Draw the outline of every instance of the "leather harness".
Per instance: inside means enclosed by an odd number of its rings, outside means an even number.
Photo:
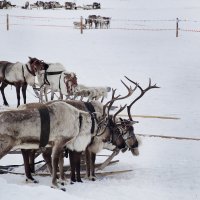
[[[41,125],[40,140],[39,148],[40,147],[44,147],[48,144],[49,140],[50,128],[50,118],[49,111],[47,107],[47,106],[44,105],[38,108],[38,110],[40,115]]]
[[[84,102],[84,104],[89,112],[91,116],[92,126],[91,127],[91,131],[90,131],[93,135],[94,131],[95,125],[95,120],[96,116],[94,107],[91,102]]]

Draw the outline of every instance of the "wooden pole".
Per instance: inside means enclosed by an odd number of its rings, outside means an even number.
[[[83,34],[83,17],[81,15],[80,28],[81,34]]]
[[[179,23],[179,19],[177,17],[176,22],[176,37],[178,37],[179,24],[177,23]]]
[[[6,22],[7,25],[7,32],[9,29],[9,15],[7,13],[7,21],[6,19],[7,23]]]

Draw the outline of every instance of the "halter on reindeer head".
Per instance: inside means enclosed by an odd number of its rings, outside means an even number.
[[[33,58],[29,57],[29,62],[28,62],[30,66],[31,69],[30,70],[35,77],[35,73],[42,70],[47,70],[49,66],[50,65],[46,64],[43,60],[36,59],[38,58]]]

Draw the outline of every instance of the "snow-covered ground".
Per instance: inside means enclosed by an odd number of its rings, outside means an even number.
[[[27,62],[28,56],[37,57],[48,62],[59,62],[65,65],[67,70],[76,72],[79,82],[87,85],[110,86],[117,89],[121,95],[127,92],[120,82],[125,75],[138,82],[143,87],[147,87],[149,78],[161,88],[149,91],[140,101],[135,104],[131,114],[143,115],[168,116],[180,118],[179,120],[172,120],[141,118],[136,118],[141,122],[135,126],[136,133],[166,135],[200,138],[200,125],[199,121],[200,115],[200,77],[199,58],[200,32],[193,32],[179,31],[179,38],[175,37],[176,18],[187,21],[180,21],[179,25],[181,29],[194,30],[200,30],[200,5],[198,0],[185,1],[187,0],[177,1],[169,0],[162,2],[155,0],[146,1],[142,0],[101,0],[102,10],[76,10],[72,11],[63,9],[53,10],[23,10],[18,7],[10,10],[0,10],[0,33],[1,37],[0,60]],[[104,178],[94,183],[87,181],[83,184],[66,185],[67,193],[49,188],[51,178],[40,178],[40,183],[36,185],[30,184],[24,184],[24,176],[6,175],[0,175],[0,189],[1,199],[9,199],[13,197],[17,199],[27,198],[31,200],[36,198],[47,199],[63,198],[78,199],[125,199],[132,198],[142,200],[147,199],[200,199],[199,187],[200,183],[200,160],[198,154],[200,147],[199,142],[182,140],[170,140],[147,138],[142,138],[142,144],[139,157],[134,157],[129,153],[125,153],[118,156],[120,163],[105,170],[133,169],[133,172],[121,175],[116,175]],[[84,30],[82,36],[79,30],[73,28],[73,21],[78,21],[81,16],[86,17],[91,14],[112,17],[110,29]],[[22,163],[21,157],[15,157],[10,155],[5,157],[0,161],[0,165]],[[16,106],[15,88],[7,87],[6,95],[10,105]],[[36,100],[30,87],[27,94],[29,103]],[[10,15],[10,30],[6,32],[6,14]],[[12,4],[24,5],[25,0],[13,0]],[[75,1],[79,5],[93,3],[88,0],[80,1]],[[147,29],[174,29],[173,30],[151,31]],[[130,103],[133,97],[118,104]],[[142,30],[130,30],[132,29],[146,29]]]

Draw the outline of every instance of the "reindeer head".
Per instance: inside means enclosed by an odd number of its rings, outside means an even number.
[[[34,74],[39,71],[43,70],[47,70],[49,66],[49,65],[42,60],[36,59],[38,58],[33,58],[29,57],[29,62],[28,62],[30,65],[31,69]]]
[[[66,86],[67,90],[67,93],[71,95],[73,95],[76,89],[77,85],[77,78],[75,73],[71,72],[72,73],[65,72],[64,75],[64,82]]]

